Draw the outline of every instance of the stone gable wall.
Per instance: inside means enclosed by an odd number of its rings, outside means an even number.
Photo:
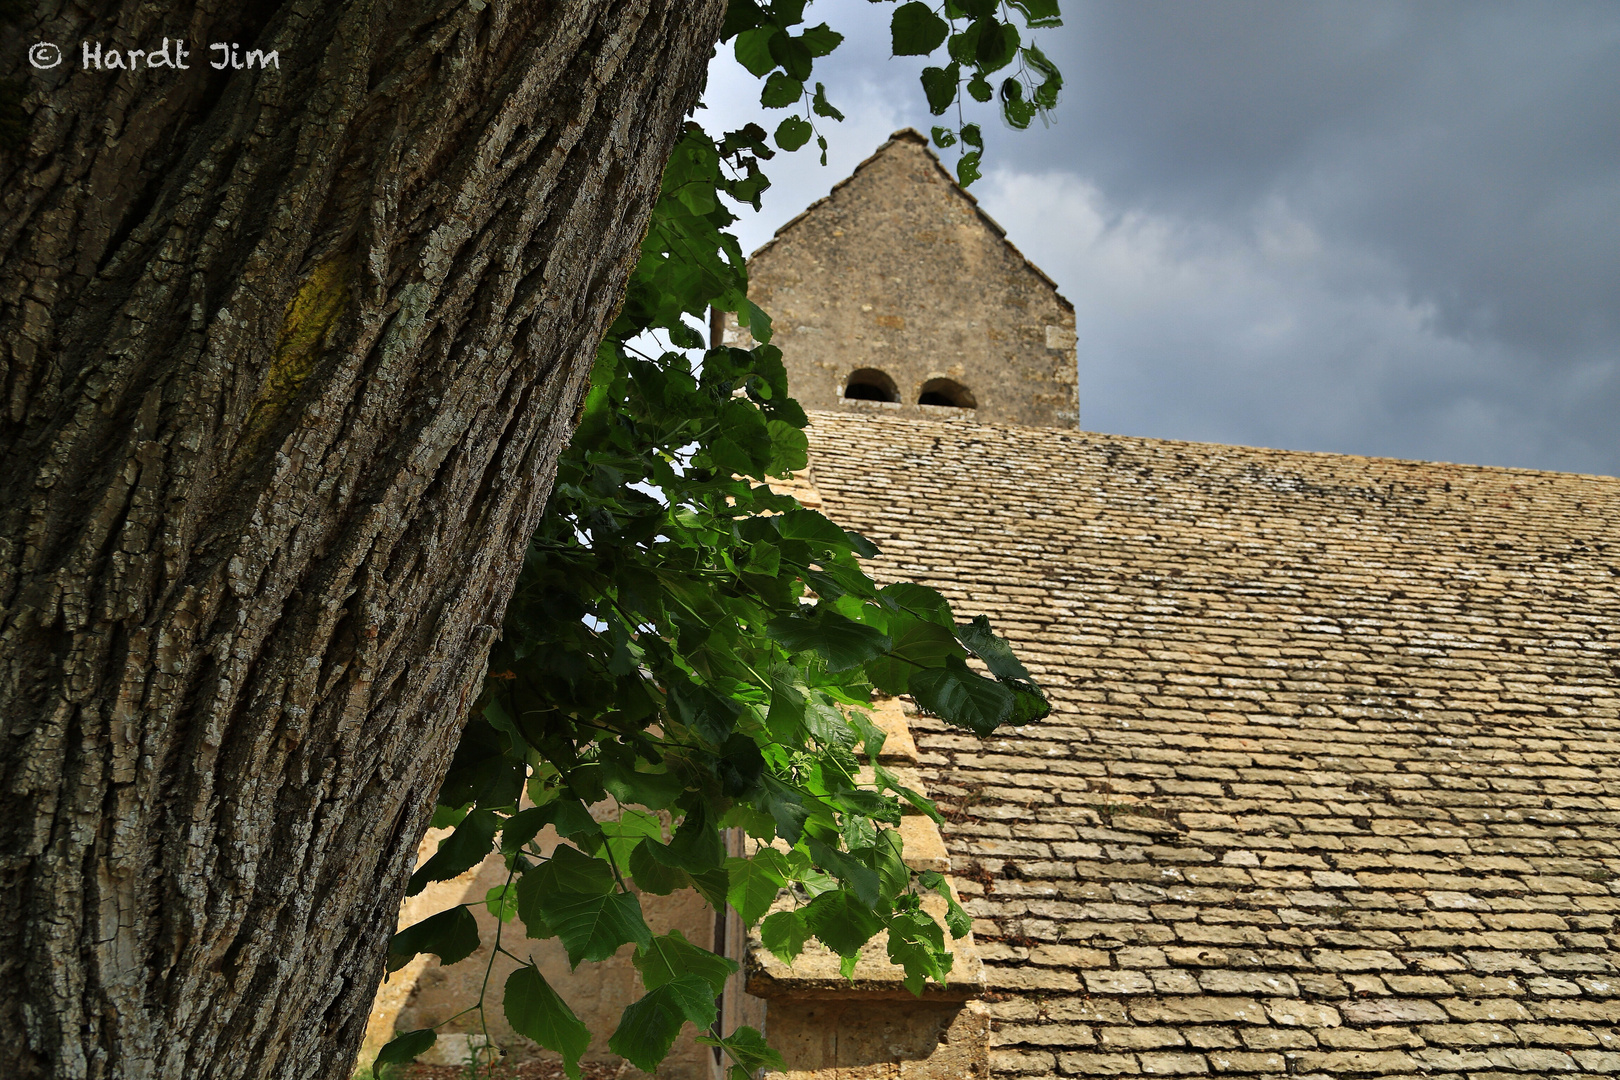
[[[1074,311],[1049,280],[1006,240],[1003,232],[945,172],[918,132],[900,131],[829,195],[785,227],[750,259],[750,297],[773,317],[774,343],[783,350],[793,394],[806,408],[873,410],[1049,427],[1078,426]],[[892,406],[842,397],[851,373],[864,369],[882,371],[892,382],[900,400]],[[977,406],[970,410],[916,404],[921,392],[936,380],[949,380],[968,390]],[[726,342],[749,347],[753,342],[730,315],[721,331]]]

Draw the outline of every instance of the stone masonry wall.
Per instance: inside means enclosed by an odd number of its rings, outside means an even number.
[[[783,351],[793,394],[806,408],[884,410],[941,418],[965,413],[981,420],[1034,426],[1074,428],[1078,423],[1074,311],[1052,282],[1006,241],[1004,233],[948,175],[916,131],[900,131],[827,196],[784,227],[750,259],[750,297],[772,316],[776,343]],[[861,369],[877,369],[892,379],[900,402],[848,401],[842,395],[850,374]],[[971,410],[916,404],[926,384],[943,378],[967,388],[977,405]],[[728,315],[723,340],[748,347],[753,342]]]

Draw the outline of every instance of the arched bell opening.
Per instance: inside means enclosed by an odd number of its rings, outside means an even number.
[[[864,368],[852,372],[846,380],[841,396],[847,400],[859,400],[898,403],[900,398],[897,386],[887,374],[878,369]]]
[[[972,409],[978,404],[973,394],[966,387],[951,379],[937,378],[929,380],[923,384],[918,400],[918,405],[937,406]]]

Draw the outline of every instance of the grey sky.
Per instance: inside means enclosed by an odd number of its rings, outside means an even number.
[[[1054,277],[1078,311],[1082,427],[1130,434],[1620,475],[1620,3],[1514,3],[1086,3],[1064,0],[1066,25],[1042,39],[1067,81],[1054,126],[1012,133],[985,114],[989,172],[972,190],[1020,248]],[[817,72],[849,120],[822,126],[833,146],[826,170],[803,153],[775,160],[765,211],[741,223],[747,250],[844,176],[896,127],[931,125],[915,78],[921,62],[887,58],[889,4],[817,0],[807,14],[849,37]],[[726,54],[711,69],[709,125],[783,117],[757,107],[757,88]]]

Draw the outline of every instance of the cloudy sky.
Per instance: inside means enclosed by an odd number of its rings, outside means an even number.
[[[1063,69],[1067,85],[1052,127],[1015,133],[985,115],[988,172],[973,194],[1077,307],[1082,427],[1122,434],[1620,475],[1620,3],[1600,2],[1236,2],[1195,4],[1064,0],[1065,27],[1044,33],[1043,48]],[[931,126],[916,78],[920,59],[888,59],[887,3],[816,0],[807,15],[847,34],[845,44],[817,68],[847,122],[823,125],[833,146],[824,170],[804,152],[776,163],[763,214],[746,213],[740,228],[746,251],[755,248],[902,126]],[[706,126],[782,117],[757,106],[758,86],[725,51],[711,69]]]

